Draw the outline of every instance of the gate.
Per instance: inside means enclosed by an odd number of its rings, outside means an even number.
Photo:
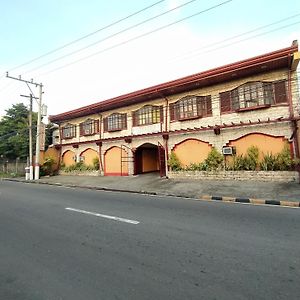
[[[134,158],[133,153],[131,148],[126,145],[122,144],[121,147],[121,176],[123,176],[124,163],[127,167],[128,173],[129,176],[130,174],[131,167],[129,167],[129,163],[132,163],[131,166],[134,165]],[[125,169],[126,171],[126,168]]]
[[[165,154],[165,150],[161,143],[159,141],[158,144],[158,155],[159,163],[160,177],[165,177],[166,175],[166,163]]]

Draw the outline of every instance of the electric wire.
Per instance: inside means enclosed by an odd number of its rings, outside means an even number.
[[[136,28],[140,26],[156,19],[169,13],[179,9],[198,0],[191,0],[187,2],[173,8],[169,10],[154,16],[135,24],[110,35],[101,39],[81,48],[68,53],[61,56],[43,64],[26,71],[23,74],[29,73],[44,67],[55,62],[65,58],[73,55],[89,48],[103,42],[119,35],[132,29]]]
[[[92,32],[81,37],[61,46],[43,54],[26,62],[14,67],[9,71],[11,71],[15,70],[19,68],[27,65],[49,55],[54,53],[67,47],[80,41],[107,29],[122,22],[151,8],[167,0],[161,0],[159,1],[154,3],[129,15],[111,23]]]
[[[188,16],[170,23],[147,32],[136,36],[132,38],[116,44],[91,54],[82,58],[76,60],[72,62],[46,72],[41,74],[41,75],[45,75],[56,71],[61,69],[72,65],[95,56],[113,49],[122,46],[131,42],[147,36],[177,24],[197,16],[206,12],[210,11],[226,4],[234,0],[228,0],[215,5]]]
[[[287,17],[286,17],[277,21],[260,26],[245,32],[240,33],[219,41],[205,45],[202,46],[192,51],[187,52],[185,55],[186,56],[204,49],[209,48],[210,48],[219,44],[221,44],[235,39],[246,35],[263,29],[267,28],[272,26],[286,21],[294,18],[300,16],[300,13],[298,13]],[[173,57],[176,58],[180,58],[180,56],[176,56],[178,57]]]
[[[233,45],[235,45],[261,36],[278,31],[279,30],[283,29],[296,25],[300,23],[300,21],[299,21],[292,23],[270,30],[266,32],[260,33],[250,37],[236,41],[232,43],[226,44],[222,46],[218,47],[205,51],[195,54],[197,55],[191,56],[194,57],[203,54],[207,53],[211,53],[211,52],[229,47]],[[191,58],[192,57],[188,58],[191,59]]]

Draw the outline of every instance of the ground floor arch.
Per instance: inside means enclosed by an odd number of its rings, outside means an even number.
[[[287,139],[281,136],[274,136],[266,134],[258,133],[250,133],[239,138],[235,140],[229,141],[229,146],[234,146],[236,150],[236,155],[243,155],[247,154],[247,150],[252,146],[258,147],[259,151],[259,158],[261,159],[263,155],[267,153],[275,155],[281,152],[285,147],[290,147]]]
[[[99,158],[98,152],[90,148],[89,148],[81,152],[80,156],[85,165],[90,166],[94,166],[94,161]]]
[[[128,160],[126,159],[128,156],[128,152],[124,149],[120,147],[116,146],[114,146],[110,148],[104,153],[104,175],[107,176],[127,176],[128,174]]]
[[[212,148],[212,147],[209,143],[201,141],[201,140],[191,138],[182,141],[174,146],[173,151],[175,153],[181,164],[184,167],[188,166],[193,163],[198,163],[196,164],[203,162],[207,157]]]
[[[165,151],[164,147],[159,143],[158,144],[148,143],[144,143],[135,149],[134,154],[134,174],[141,174],[153,172],[160,172],[161,177],[166,175],[166,170]]]
[[[62,164],[66,167],[68,167],[72,165],[76,162],[76,155],[73,151],[69,150],[68,150],[64,152],[62,156]]]

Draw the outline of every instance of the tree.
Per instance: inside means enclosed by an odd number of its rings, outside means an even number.
[[[0,124],[0,156],[10,159],[21,158],[27,158],[29,151],[29,144],[28,121],[28,110],[23,103],[19,103],[14,105],[10,109],[6,110],[6,115],[1,119]],[[33,112],[32,116],[33,138],[33,146],[35,143],[37,114]]]

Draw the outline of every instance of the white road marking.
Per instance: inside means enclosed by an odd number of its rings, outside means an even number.
[[[95,212],[91,212],[79,209],[72,208],[68,207],[67,207],[64,209],[71,211],[73,211],[81,213],[95,216],[99,217],[113,220],[127,223],[136,225],[140,223],[139,221],[122,218],[114,216],[107,215],[101,214]]]

